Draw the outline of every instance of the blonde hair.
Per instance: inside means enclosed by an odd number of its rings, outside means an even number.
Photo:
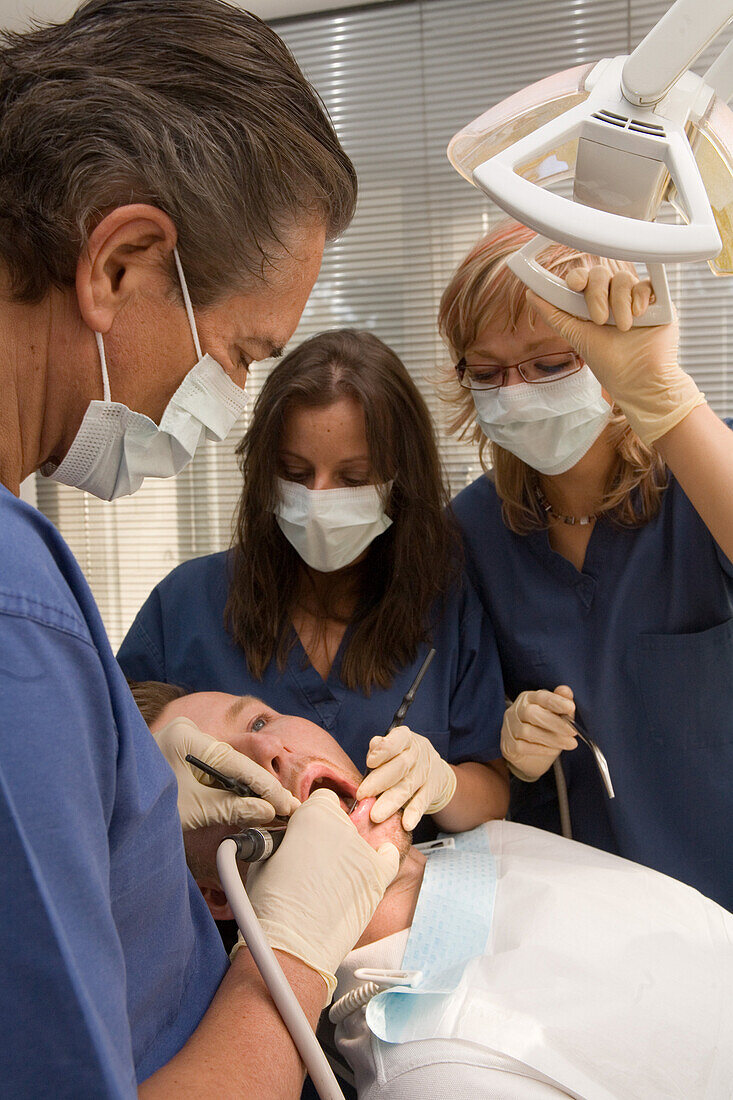
[[[526,287],[507,267],[506,258],[534,238],[535,232],[510,219],[499,224],[492,233],[480,239],[460,264],[442,295],[438,317],[439,331],[456,362],[466,354],[489,325],[500,331],[515,330],[527,308],[525,297]],[[482,468],[491,474],[502,503],[503,519],[509,528],[520,535],[548,527],[549,519],[537,500],[538,472],[511,453],[486,438],[477,422],[471,392],[460,385],[452,365],[446,369],[440,383],[441,397],[455,410],[449,424],[449,432],[477,444]],[[624,528],[645,525],[658,511],[668,475],[662,459],[636,436],[621,410],[615,404],[607,431],[618,458],[609,475],[599,510]],[[615,271],[632,268],[631,264],[582,253],[566,245],[551,244],[538,256],[541,265],[562,278],[572,269],[602,263]]]

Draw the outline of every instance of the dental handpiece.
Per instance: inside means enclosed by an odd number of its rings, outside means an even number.
[[[251,827],[241,833],[230,837],[237,844],[237,860],[250,863],[260,862],[269,858],[277,850],[285,836],[286,825],[271,826]]]
[[[421,666],[413,682],[404,696],[387,729],[385,735],[402,723],[408,711],[436,653],[435,648],[431,648]],[[353,813],[358,803],[355,797],[348,811],[349,815]]]

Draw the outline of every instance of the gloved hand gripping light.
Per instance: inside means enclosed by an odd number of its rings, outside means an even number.
[[[575,68],[540,81],[494,106],[455,135],[447,149],[452,165],[511,215],[541,235],[507,261],[514,273],[545,299],[577,316],[588,317],[584,298],[538,264],[535,257],[552,240],[601,256],[647,263],[657,302],[635,324],[650,325],[668,322],[672,312],[664,263],[708,260],[716,274],[733,274],[733,114],[725,104],[733,89],[733,47],[728,47],[702,79],[688,68],[733,17],[732,0],[678,0],[632,53]],[[672,204],[685,220],[681,226],[655,221],[664,200]],[[572,199],[547,190],[548,184],[573,179]]]

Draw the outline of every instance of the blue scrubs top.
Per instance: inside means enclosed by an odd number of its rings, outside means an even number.
[[[569,685],[575,694],[579,719],[607,757],[616,797],[607,798],[590,750],[583,743],[560,758],[567,778],[573,837],[681,879],[728,908],[733,908],[733,860],[730,855],[733,803],[733,566],[724,556],[675,479],[671,476],[657,517],[639,529],[623,529],[601,518],[594,526],[582,571],[551,549],[546,530],[519,537],[503,524],[500,501],[491,480],[484,476],[456,496],[454,510],[463,532],[469,572],[495,627],[507,693],[513,699],[523,690]],[[533,785],[512,780],[512,819],[560,832],[553,770]]]
[[[341,660],[349,639],[348,629],[326,682],[313,667],[297,639],[282,672],[273,659],[260,682],[250,673],[244,653],[233,641],[223,624],[228,588],[228,551],[188,561],[174,570],[155,588],[137,616],[117,655],[125,674],[132,680],[161,680],[194,690],[254,695],[280,712],[307,718],[329,731],[362,771],[371,737],[385,732],[428,651],[424,645],[413,663],[399,671],[389,689],[374,688],[370,695],[346,688],[340,678]],[[453,764],[468,760],[488,761],[500,757],[500,731],[504,708],[504,694],[493,630],[472,588],[466,583],[448,596],[441,614],[435,614],[433,638],[436,654],[406,719],[411,728],[429,738],[443,757]]]
[[[216,928],[185,864],[174,776],[141,718],[112,653],[90,591],[70,551],[50,522],[0,486],[0,981],[0,1000],[3,1032],[0,1057],[0,1091],[9,1096],[136,1097],[138,1084],[176,1054],[197,1026],[225,973],[227,960]]]

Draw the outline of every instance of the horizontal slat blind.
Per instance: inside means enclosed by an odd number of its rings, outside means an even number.
[[[432,380],[446,357],[434,328],[438,301],[450,273],[471,244],[497,221],[501,213],[452,171],[444,154],[451,134],[491,105],[534,80],[563,69],[620,52],[639,41],[668,5],[654,0],[428,0],[408,3],[352,10],[278,23],[277,28],[327,103],[338,132],[357,169],[360,182],[359,211],[345,236],[328,250],[319,279],[292,344],[330,327],[355,326],[373,330],[402,356],[426,396],[441,430],[443,458],[454,491],[479,475],[474,449],[446,438]],[[38,478],[39,506],[59,525],[89,578],[114,645],[118,643],[152,586],[180,560],[227,547],[240,484],[233,450],[247,421],[245,416],[225,445],[206,445],[189,468],[172,482],[149,482],[133,497],[107,505]],[[715,279],[704,265],[671,271],[673,291],[683,322],[683,359],[722,415],[733,412],[727,369],[729,332],[728,316],[733,280]],[[270,364],[253,367],[250,389],[256,395]]]

